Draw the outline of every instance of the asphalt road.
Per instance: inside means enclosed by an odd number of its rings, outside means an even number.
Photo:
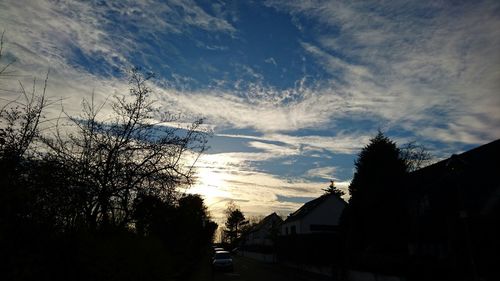
[[[208,261],[200,263],[191,276],[190,281],[229,281],[263,281],[267,280],[280,281],[319,281],[330,280],[324,277],[299,271],[295,269],[273,264],[264,263],[244,257],[237,256],[233,256],[234,268],[234,272],[212,272],[211,268]]]

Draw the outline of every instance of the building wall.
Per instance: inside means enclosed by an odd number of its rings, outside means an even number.
[[[269,238],[269,231],[266,230],[268,229],[260,229],[258,230],[253,232],[248,235],[248,238],[246,244],[249,245],[270,245],[273,243],[272,242]]]
[[[255,230],[248,234],[248,237],[246,243],[248,245],[271,245],[274,243],[273,242],[270,238],[271,233],[271,229],[276,226],[279,227],[279,225],[282,221],[279,217],[275,216],[277,217],[273,217],[269,220],[265,224],[260,226],[260,228]]]
[[[307,234],[312,233],[323,232],[327,230],[320,231],[322,230],[311,231],[311,225],[322,226],[338,226],[341,214],[345,206],[345,203],[335,196],[331,196],[324,201],[318,206],[311,211],[305,216],[299,220],[292,221],[283,223],[281,230],[281,235],[289,235],[293,234],[292,228],[295,228],[295,234]]]
[[[345,206],[343,202],[335,196],[331,196],[321,204],[315,208],[306,216],[302,220],[300,226],[301,226],[300,233],[303,234],[312,233],[316,231],[311,231],[311,225],[324,226],[338,226],[341,214]]]
[[[287,222],[282,225],[281,230],[281,234],[284,235],[289,235],[294,234],[291,229],[295,229],[295,234],[300,234],[301,229],[300,225],[301,226],[300,220],[296,220],[298,221]]]

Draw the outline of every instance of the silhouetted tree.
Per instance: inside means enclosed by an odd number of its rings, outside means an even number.
[[[14,100],[7,103],[0,108],[0,157],[8,158],[9,160],[18,162],[25,154],[29,148],[33,145],[36,138],[39,137],[39,126],[43,118],[42,112],[49,104],[45,97],[48,75],[46,76],[42,93],[37,94],[36,89],[36,79],[33,83],[33,87],[31,91],[27,91],[20,82],[20,86],[21,96]]]
[[[369,144],[362,149],[355,163],[356,171],[349,187],[350,198],[349,203],[344,211],[342,221],[348,241],[348,249],[349,253],[364,252],[383,252],[387,253],[404,252],[406,247],[405,232],[406,234],[404,199],[404,181],[408,170],[405,160],[401,158],[401,152],[394,142],[379,132],[375,137],[371,139]]]
[[[176,239],[189,249],[182,249],[193,252],[204,248],[200,247],[210,242],[213,238],[217,225],[212,222],[202,197],[196,194],[189,194],[180,198],[178,205],[178,214],[177,218],[178,222],[176,225],[179,230],[179,239]]]
[[[326,193],[324,194],[334,194],[338,196],[339,197],[343,197],[341,196],[345,195],[345,192],[341,190],[336,187],[334,181],[332,180],[331,179],[329,187],[322,190]]]
[[[189,194],[181,197],[175,205],[156,196],[148,195],[141,195],[136,198],[134,204],[134,212],[133,217],[137,233],[144,236],[155,236],[163,240],[166,245],[171,249],[178,249],[184,252],[192,253],[202,248],[203,245],[210,242],[213,238],[217,225],[211,220],[203,200],[199,195]]]
[[[6,101],[0,108],[0,232],[8,232],[14,228],[24,225],[42,221],[41,217],[45,208],[41,204],[38,196],[43,195],[43,191],[34,187],[36,182],[30,175],[38,170],[32,164],[39,159],[37,153],[37,141],[40,135],[40,125],[44,120],[43,112],[50,103],[45,96],[48,77],[48,73],[41,91],[37,89],[38,82],[34,79],[32,89],[26,89],[23,84],[19,82],[20,96],[10,101]],[[0,42],[0,76],[11,75],[7,70],[11,63],[2,64],[3,54],[3,33]]]
[[[420,145],[413,141],[403,145],[400,149],[400,156],[405,162],[406,167],[408,172],[415,171],[425,166],[429,163],[431,159],[431,155],[423,145]]]
[[[178,187],[190,185],[194,178],[193,163],[205,149],[207,133],[201,128],[202,120],[197,120],[187,127],[166,125],[162,122],[180,121],[177,116],[160,113],[150,100],[150,90],[147,83],[150,76],[133,71],[130,77],[130,96],[116,96],[111,104],[112,114],[100,114],[107,103],[96,106],[93,100],[82,102],[83,113],[77,117],[66,114],[66,118],[47,120],[43,111],[52,103],[45,98],[47,77],[40,92],[35,79],[32,89],[27,89],[20,83],[20,97],[0,104],[0,262],[2,270],[2,280],[73,280],[121,280],[128,279],[167,280],[186,266],[212,238],[218,224],[211,221],[202,198],[196,195],[180,195]],[[14,77],[6,70],[12,63],[2,64],[3,35],[0,39],[0,76]],[[53,125],[56,129],[42,131]],[[161,115],[160,122],[152,121]]]
[[[149,75],[143,76],[135,69],[131,74],[129,82],[131,87],[129,96],[115,96],[111,106],[114,114],[104,122],[99,114],[105,104],[97,106],[91,101],[83,100],[83,113],[80,117],[67,116],[76,131],[64,134],[60,125],[51,138],[46,138],[45,142],[50,149],[48,157],[55,159],[72,171],[70,181],[74,189],[87,191],[87,200],[80,214],[92,228],[111,225],[122,227],[127,225],[131,219],[132,205],[137,194],[150,194],[168,199],[174,198],[177,187],[191,184],[193,180],[193,163],[185,162],[188,158],[196,160],[198,155],[206,149],[206,133],[201,129],[202,119],[197,120],[185,128],[163,125],[177,121],[177,117],[166,113],[159,122],[153,121],[155,117],[160,116],[159,111],[150,100],[151,90],[146,82],[153,76]]]
[[[230,244],[234,246],[235,242],[239,238],[242,231],[242,226],[248,223],[245,219],[244,215],[241,211],[238,206],[236,206],[231,200],[227,206],[225,212],[227,218],[225,224],[226,229],[225,231]]]
[[[166,201],[157,196],[146,194],[139,194],[134,200],[133,211],[134,209],[132,218],[134,222],[136,232],[140,235],[145,236],[149,236],[154,235],[162,238],[169,239],[172,237],[171,233],[174,226],[173,220],[176,215],[175,207],[172,202]]]
[[[3,61],[4,57],[3,50],[4,52],[3,46],[4,48],[4,37],[5,31],[2,31],[2,33],[0,37],[0,77],[9,74],[8,72],[8,68],[16,61],[14,60],[9,61],[11,62],[5,62]]]

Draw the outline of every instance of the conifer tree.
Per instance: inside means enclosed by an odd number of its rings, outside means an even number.
[[[362,149],[355,163],[356,172],[349,187],[350,198],[349,205],[344,212],[342,221],[347,230],[347,236],[349,240],[348,247],[351,252],[364,251],[387,252],[392,253],[402,251],[405,246],[405,235],[406,229],[405,224],[404,197],[404,180],[407,174],[407,167],[396,144],[388,138],[380,131],[375,137],[371,139],[369,144]]]

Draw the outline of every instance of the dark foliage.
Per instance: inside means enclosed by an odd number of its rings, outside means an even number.
[[[227,241],[226,242],[230,244],[233,248],[237,243],[237,242],[241,235],[244,229],[244,225],[248,224],[248,222],[245,218],[244,214],[241,211],[238,206],[237,206],[232,202],[230,202],[227,207],[225,211],[227,218],[226,218],[224,234]]]
[[[178,190],[192,182],[193,176],[192,164],[184,161],[186,154],[203,153],[207,134],[200,129],[201,120],[194,121],[190,127],[181,129],[163,126],[151,121],[158,111],[149,100],[148,78],[135,71],[131,75],[130,95],[116,97],[112,105],[114,116],[103,124],[97,116],[104,105],[97,106],[91,101],[83,101],[83,114],[78,117],[68,116],[55,120],[47,120],[42,112],[52,103],[45,99],[46,79],[42,93],[37,94],[35,85],[30,93],[21,86],[21,97],[4,105],[0,110],[0,267],[3,280],[169,280],[185,272],[213,237],[217,225],[211,221],[202,198],[197,195],[182,195]],[[40,125],[50,121],[55,129],[41,132]],[[177,120],[170,115],[164,114],[163,122]],[[6,69],[0,68],[0,76]]]
[[[341,196],[345,195],[345,192],[341,190],[336,187],[334,181],[332,180],[331,179],[329,187],[322,190],[326,193],[324,194],[334,194],[338,196],[339,197],[343,197]]]
[[[355,163],[356,171],[353,179],[349,187],[350,198],[349,203],[342,216],[341,221],[344,231],[344,235],[346,242],[346,253],[350,254],[350,266],[357,266],[352,263],[365,263],[364,259],[358,257],[370,255],[374,256],[382,254],[396,256],[406,252],[406,228],[407,219],[404,202],[404,185],[407,174],[407,165],[395,143],[379,132],[360,153]],[[368,266],[364,264],[359,266]]]
[[[75,216],[85,221],[88,226],[94,229],[111,226],[124,227],[131,223],[132,206],[136,196],[145,194],[154,196],[173,204],[176,198],[176,189],[181,186],[190,184],[193,179],[192,163],[186,163],[186,154],[191,153],[197,155],[205,150],[206,134],[200,127],[203,120],[196,120],[187,129],[161,125],[160,123],[177,121],[176,117],[165,113],[159,122],[152,122],[156,116],[161,116],[150,100],[151,91],[147,83],[149,76],[144,77],[138,71],[132,71],[130,78],[130,95],[115,96],[111,106],[113,114],[105,123],[100,121],[100,113],[105,104],[97,105],[92,101],[82,101],[83,113],[80,117],[67,116],[67,122],[58,122],[52,135],[44,136],[43,143],[49,148],[45,157],[58,162],[69,172],[71,187],[78,192],[83,191],[85,195],[84,207]],[[74,130],[68,131],[67,125]]]
[[[340,263],[340,259],[341,255],[338,254],[341,249],[339,241],[338,233],[309,233],[311,234],[293,235],[279,236],[276,241],[276,253],[279,260],[282,261],[293,262],[298,264],[319,265],[331,265],[338,266]]]

